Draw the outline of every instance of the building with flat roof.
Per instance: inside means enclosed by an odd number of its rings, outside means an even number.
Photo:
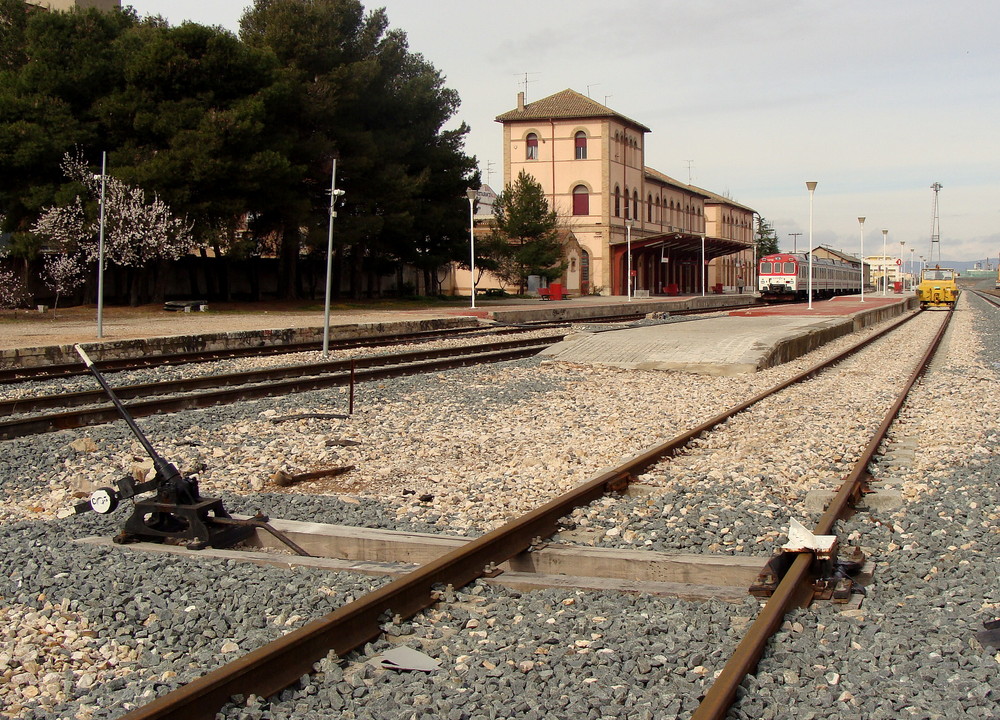
[[[627,278],[631,278],[632,290],[642,294],[698,293],[707,288],[735,287],[741,277],[753,278],[753,210],[723,197],[672,178],[644,164],[648,127],[570,89],[566,90],[527,104],[523,92],[518,94],[517,107],[496,117],[503,126],[503,166],[507,184],[523,170],[535,178],[566,229],[564,244],[568,268],[562,282],[570,293],[628,294]],[[729,263],[711,262],[726,256]]]

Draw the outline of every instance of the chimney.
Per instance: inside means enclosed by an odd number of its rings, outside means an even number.
[[[525,94],[523,91],[519,91],[517,97],[517,111],[524,111],[525,107]]]

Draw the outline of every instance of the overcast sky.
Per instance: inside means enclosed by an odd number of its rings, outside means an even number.
[[[411,47],[438,68],[463,100],[458,120],[472,126],[467,147],[495,190],[503,188],[501,130],[494,117],[514,107],[526,73],[528,102],[570,87],[649,127],[645,159],[649,166],[752,207],[775,226],[783,248],[791,248],[794,232],[801,251],[808,243],[809,203],[805,182],[815,179],[814,242],[857,253],[862,240],[858,216],[865,216],[865,253],[882,252],[882,228],[889,230],[889,251],[930,255],[934,182],[939,182],[941,257],[945,260],[998,260],[1000,241],[1000,4],[994,0],[685,0],[633,0],[609,5],[605,0],[506,0],[486,3],[473,0],[384,0],[365,4],[370,9],[385,6],[391,26],[406,30]],[[187,20],[237,30],[247,0],[125,0],[142,15],[159,14],[175,25]]]

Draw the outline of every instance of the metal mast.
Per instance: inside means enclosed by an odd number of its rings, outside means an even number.
[[[940,244],[939,209],[939,192],[943,187],[939,182],[935,182],[931,187],[934,193],[932,207],[932,224],[929,259],[933,263],[935,244],[937,247],[937,254],[938,264],[941,260]]]

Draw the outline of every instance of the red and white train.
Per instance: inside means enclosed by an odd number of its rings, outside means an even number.
[[[760,258],[758,269],[758,289],[764,301],[807,300],[809,281],[809,253],[775,253]],[[812,298],[824,298],[839,295],[861,293],[861,261],[852,261],[813,256]]]

